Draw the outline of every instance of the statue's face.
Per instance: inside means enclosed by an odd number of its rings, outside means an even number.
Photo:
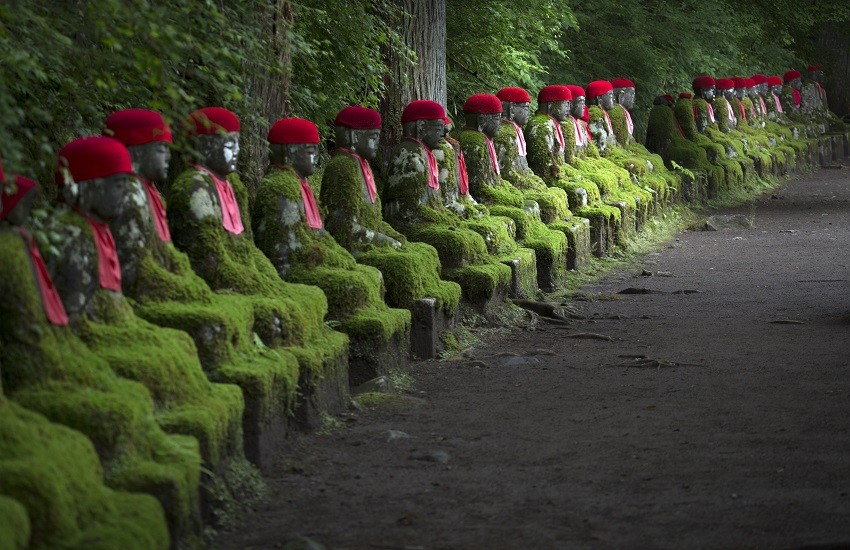
[[[736,88],[735,91],[735,95],[739,100],[743,99],[746,94],[746,88],[741,87],[743,88]]]
[[[482,132],[491,139],[495,137],[501,124],[502,113],[491,113],[487,114],[478,114],[478,124]]]
[[[792,80],[788,83],[790,87],[799,91],[800,90],[802,85],[801,78],[796,78]]]
[[[566,120],[570,113],[572,105],[572,102],[567,100],[560,100],[558,101],[554,101],[547,104],[549,114],[558,121],[562,121]]]
[[[12,210],[5,215],[5,219],[10,224],[16,226],[20,226],[24,224],[28,218],[34,201],[38,194],[38,188],[34,187],[27,192],[19,201]]]
[[[754,99],[758,96],[757,87],[758,86],[754,86],[752,87],[748,87],[746,90],[747,95],[752,99]]]
[[[137,179],[131,174],[116,174],[111,176],[79,182],[76,204],[82,210],[88,214],[92,214],[103,221],[109,221],[123,213],[134,201],[128,199],[139,193],[144,193]]]
[[[169,165],[171,157],[171,149],[169,144],[165,142],[153,142],[146,144],[128,147],[131,157],[134,170],[140,176],[152,182],[164,182],[167,178]]]
[[[417,122],[419,138],[429,149],[435,149],[439,147],[439,143],[445,132],[445,122],[442,120],[422,120]]]
[[[630,110],[634,107],[636,96],[635,88],[631,87],[625,88],[618,88],[614,90],[614,95],[615,101],[626,109]]]
[[[381,129],[373,129],[361,130],[351,129],[351,145],[356,153],[363,158],[367,160],[373,160],[377,155],[381,132]]]
[[[613,89],[598,97],[598,103],[600,107],[607,111],[613,107],[614,103],[614,98]]]
[[[813,71],[810,71],[809,74],[810,79],[816,82],[821,83],[823,82],[824,78],[824,74],[822,70],[817,70]]]
[[[204,167],[221,176],[225,176],[236,171],[239,152],[239,132],[233,132],[225,134],[195,136],[195,147],[201,156],[201,161]]]
[[[716,95],[716,89],[713,85],[712,87],[702,90],[701,93],[702,96],[706,101],[711,102],[713,101]]]
[[[770,92],[775,95],[779,96],[781,93],[782,87],[781,83],[776,85],[770,86]]]
[[[289,164],[296,172],[301,177],[307,177],[311,175],[315,172],[318,162],[319,144],[289,144],[286,149],[286,160],[285,164]]]
[[[726,100],[731,100],[735,95],[735,89],[733,88],[729,88],[721,90],[721,92],[723,96]]]
[[[503,102],[503,117],[506,119],[511,120],[521,127],[527,123],[530,117],[530,103],[526,102],[521,103]]]
[[[580,96],[572,99],[571,105],[570,112],[573,117],[578,118],[583,117],[584,111],[586,104],[586,99],[584,96]]]

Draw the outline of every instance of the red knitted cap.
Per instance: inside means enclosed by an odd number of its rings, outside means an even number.
[[[206,107],[193,112],[187,117],[190,125],[189,132],[190,135],[211,135],[234,132],[240,132],[240,123],[237,117],[233,112],[221,107]]]
[[[679,94],[679,98],[690,99],[692,99],[694,95],[688,92],[682,92]]]
[[[611,82],[604,80],[599,80],[591,82],[587,86],[586,91],[586,95],[587,99],[592,99],[599,96],[603,95],[609,91],[614,90]]]
[[[801,74],[799,71],[795,70],[788,70],[784,75],[784,82],[787,83],[797,78],[801,78]]]
[[[320,142],[318,129],[314,123],[308,120],[296,117],[280,119],[273,124],[269,130],[267,137],[268,142],[274,144],[317,144]]]
[[[373,109],[358,105],[352,105],[344,108],[338,113],[334,123],[336,126],[340,126],[351,129],[364,130],[381,129],[382,123],[381,117],[379,113]]]
[[[675,101],[674,97],[670,94],[666,94],[662,96],[671,104],[675,103]]]
[[[769,86],[782,85],[782,78],[776,75],[768,76],[767,83]]]
[[[715,82],[714,78],[708,75],[703,75],[695,78],[692,82],[692,88],[695,90],[703,90],[708,89],[715,86]]]
[[[507,87],[499,90],[496,95],[501,101],[517,103],[531,103],[531,98],[529,92],[523,88],[515,87]]]
[[[745,81],[747,89],[755,86],[756,84],[753,78],[744,78],[743,80]]]
[[[444,108],[437,102],[430,100],[414,100],[406,105],[403,111],[401,119],[402,124],[409,122],[420,120],[444,120],[446,116]]]
[[[467,99],[463,107],[464,113],[479,114],[497,114],[503,112],[501,101],[497,96],[491,94],[479,93],[471,96]]]
[[[19,176],[15,176],[16,188],[14,194],[7,194],[4,192],[0,192],[0,220],[6,219],[6,217],[25,196],[31,190],[37,187],[37,183],[33,180]],[[0,178],[2,178],[2,170],[0,170]]]
[[[539,104],[549,102],[571,100],[573,96],[569,88],[564,85],[549,85],[544,87],[539,91],[537,99]]]
[[[819,64],[812,64],[807,67],[807,71],[810,72],[818,71],[823,69],[823,65]]]
[[[611,81],[613,88],[634,88],[635,84],[629,79],[620,77],[621,78],[616,78]]]
[[[124,173],[129,174],[133,173],[130,155],[126,147],[118,140],[104,136],[94,136],[75,139],[64,146],[59,152],[57,169],[55,173],[55,180],[58,185],[64,185],[64,176],[61,168],[66,168],[75,182],[80,182]]]
[[[566,86],[570,91],[573,99],[580,97],[585,97],[585,89],[580,86],[571,84]]]
[[[752,75],[752,79],[755,83],[757,85],[767,83],[767,76],[759,73]]]
[[[715,84],[717,89],[731,89],[735,88],[735,82],[730,78],[719,78],[715,80]]]
[[[106,119],[104,135],[112,137],[120,141],[126,146],[142,145],[153,142],[172,142],[172,135],[169,127],[163,119],[160,113],[145,109],[128,109],[114,112]]]

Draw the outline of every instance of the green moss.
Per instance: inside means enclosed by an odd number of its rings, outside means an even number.
[[[493,297],[500,288],[510,288],[512,275],[510,267],[501,263],[493,262],[484,264],[467,266],[445,270],[444,276],[448,279],[457,282],[462,293],[463,301],[473,304],[484,304]]]
[[[1,231],[0,238],[2,250],[0,292],[5,298],[0,304],[1,314],[0,328],[3,386],[16,400],[56,421],[82,432],[91,439],[106,469],[106,479],[110,486],[154,494],[165,507],[173,531],[190,532],[198,527],[197,497],[201,457],[195,441],[188,449],[180,437],[166,435],[157,423],[162,407],[152,401],[149,391],[143,385],[118,377],[107,358],[91,351],[66,327],[56,327],[47,322],[23,244],[17,234],[11,231]],[[208,385],[196,363],[202,382]],[[184,389],[177,384],[175,392]]]
[[[255,199],[253,217],[257,246],[266,254],[286,280],[320,287],[328,301],[328,319],[340,321],[339,328],[353,338],[374,340],[380,345],[392,339],[394,335],[404,335],[410,331],[410,311],[388,308],[383,300],[384,288],[383,278],[380,271],[371,266],[361,265],[324,230],[314,230],[307,225],[303,208],[299,180],[292,168],[281,169],[272,168],[262,182]]]
[[[29,527],[28,547],[34,548],[77,547],[96,548],[139,548],[162,549],[169,546],[169,536],[162,508],[154,497],[113,491],[103,485],[103,472],[91,442],[76,431],[49,422],[39,415],[24,409],[11,401],[0,403],[0,495],[5,496],[4,502],[15,501],[17,505],[4,507],[20,518],[22,506],[26,511]],[[17,526],[9,535],[20,540],[27,535],[25,524]]]
[[[622,147],[628,147],[635,141],[633,137],[629,132],[625,108],[618,104],[615,104],[608,112],[616,141]]]
[[[5,550],[15,550],[28,548],[31,535],[31,527],[26,508],[16,500],[0,495],[0,532],[3,536],[0,540],[0,549]]]

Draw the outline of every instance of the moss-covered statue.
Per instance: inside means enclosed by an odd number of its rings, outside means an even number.
[[[310,121],[298,118],[283,118],[274,123],[268,133],[270,167],[258,190],[252,212],[252,222],[257,245],[270,259],[283,279],[293,282],[316,285],[322,289],[328,300],[328,318],[338,324],[338,328],[350,337],[349,366],[352,384],[362,383],[393,368],[403,368],[410,348],[410,311],[388,308],[383,300],[384,284],[380,271],[370,266],[358,265],[349,252],[340,246],[324,228],[317,201],[307,179],[315,171],[319,150],[319,135],[317,127]]]
[[[441,266],[437,252],[431,245],[415,242],[407,242],[406,238],[383,220],[381,202],[369,161],[377,155],[381,126],[381,117],[375,110],[360,106],[348,106],[340,111],[335,120],[336,148],[322,175],[320,194],[320,210],[325,228],[341,246],[349,251],[360,263],[378,268],[382,274],[386,289],[385,300],[390,307],[414,310],[414,326],[418,323],[417,303],[430,303],[438,315],[433,330],[437,333],[450,326],[460,301],[461,289],[455,282],[440,280]]]
[[[530,96],[526,89],[514,87],[500,89],[496,96],[502,101],[503,113],[502,123],[494,140],[502,177],[524,192],[526,197],[536,201],[540,206],[541,218],[550,228],[564,232],[568,241],[568,269],[577,269],[586,262],[591,252],[589,226],[586,219],[573,216],[569,209],[570,204],[565,189],[557,185],[550,186],[529,167],[528,150],[523,128],[528,124],[530,116]],[[584,203],[576,203],[576,207],[584,206]]]
[[[498,287],[497,296],[509,293],[515,297],[532,297],[538,287],[534,261],[522,264],[530,268],[530,273],[512,272],[510,267],[514,259],[522,253],[533,255],[530,250],[520,251],[514,239],[514,223],[508,218],[497,218],[488,215],[486,208],[476,204],[469,204],[455,191],[456,181],[448,181],[448,171],[440,168],[439,155],[444,164],[446,151],[439,148],[443,138],[446,115],[442,106],[431,100],[416,100],[406,105],[402,113],[403,138],[393,151],[388,163],[386,185],[383,198],[384,218],[409,239],[430,244],[437,249],[443,268],[443,276],[460,284],[466,297],[474,290],[480,277],[489,276]],[[444,183],[448,192],[455,195],[455,202],[461,200],[462,212],[472,214],[463,218],[457,208],[447,207],[441,197]],[[505,274],[509,274],[509,281],[518,283],[509,288],[500,286],[505,280]]]
[[[103,360],[92,353],[67,326],[69,320],[40,253],[38,242],[24,225],[29,223],[29,211],[37,192],[36,182],[19,176],[7,179],[0,169],[0,317],[0,532],[6,548],[82,546],[85,538],[98,535],[104,547],[127,545],[143,548],[167,548],[170,535],[163,507],[167,508],[177,543],[189,541],[180,538],[198,527],[197,497],[200,463],[196,440],[190,437],[165,434],[155,421],[150,395],[141,384],[117,377]],[[103,483],[115,490],[149,494],[131,494],[109,490]]]
[[[344,334],[331,330],[324,322],[328,301],[318,287],[283,282],[275,268],[253,241],[246,189],[235,172],[239,149],[239,121],[233,113],[223,108],[207,107],[189,115],[189,136],[196,160],[170,186],[167,193],[169,222],[175,244],[188,254],[192,267],[214,290],[226,290],[254,298],[255,331],[267,346],[288,351],[297,358],[298,368],[287,395],[294,397],[297,388],[306,401],[320,407],[341,407],[345,400],[348,373],[347,362],[348,339]]]
[[[783,74],[783,79],[784,85],[780,93],[780,99],[784,112],[796,122],[802,122],[805,120],[800,116],[802,77],[801,73],[796,70],[792,69]]]
[[[245,453],[252,462],[266,469],[272,467],[283,424],[287,425],[294,402],[298,369],[296,357],[282,350],[270,350],[255,343],[256,332],[267,334],[273,326],[256,320],[255,310],[264,311],[264,300],[226,291],[214,292],[192,269],[188,257],[172,245],[165,207],[157,187],[166,181],[170,158],[171,131],[158,113],[140,108],[115,112],[107,118],[105,131],[126,145],[141,188],[130,181],[128,195],[108,222],[115,241],[121,268],[123,294],[132,300],[136,314],[155,324],[184,331],[193,338],[202,365],[209,379],[237,384],[241,389],[245,404],[242,420]]]
[[[222,473],[232,460],[239,460],[242,455],[241,423],[244,406],[242,393],[236,385],[209,382],[205,375],[192,339],[184,332],[154,325],[136,317],[130,303],[122,294],[122,274],[118,251],[109,223],[146,202],[145,192],[134,175],[129,153],[120,142],[107,136],[75,139],[60,151],[57,177],[64,201],[71,208],[60,208],[53,215],[47,232],[56,242],[45,259],[74,330],[94,353],[106,361],[111,369],[120,376],[142,383],[153,400],[156,421],[166,432],[195,436],[206,469]],[[185,508],[198,497],[195,491],[174,502],[183,502],[181,516],[186,514]],[[176,514],[171,527],[179,530],[183,520]]]
[[[801,112],[813,120],[832,141],[832,160],[836,160],[850,153],[850,126],[829,109],[824,83],[824,71],[822,66],[817,64],[808,65],[801,90]]]
[[[492,215],[506,216],[514,220],[517,230],[517,241],[523,246],[535,251],[537,266],[537,278],[541,289],[552,289],[558,287],[564,279],[567,266],[567,239],[563,232],[548,228],[540,219],[540,206],[523,191],[501,177],[501,169],[493,140],[499,131],[502,114],[502,102],[493,94],[476,94],[467,99],[464,105],[465,126],[457,132],[456,137],[463,151],[468,171],[470,192],[478,201],[488,205]]]
[[[478,203],[469,193],[469,178],[464,155],[459,142],[450,135],[453,128],[453,120],[446,115],[443,138],[438,148],[433,150],[440,172],[440,193],[444,206],[463,218],[468,219],[480,218],[489,214],[487,207]],[[515,234],[515,227],[512,228]]]

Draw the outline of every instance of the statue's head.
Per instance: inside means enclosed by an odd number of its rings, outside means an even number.
[[[447,137],[454,128],[454,123],[450,116],[446,116],[444,120],[444,137]]]
[[[15,226],[22,226],[28,218],[34,201],[38,197],[39,189],[35,181],[19,176],[11,176],[7,182],[0,169],[0,220]]]
[[[785,84],[796,90],[800,90],[802,86],[802,81],[800,72],[796,70],[788,70],[784,75],[783,79]]]
[[[721,94],[726,100],[730,100],[734,98],[735,94],[735,85],[734,81],[730,78],[718,78],[715,82],[717,92]]]
[[[478,130],[491,139],[495,137],[501,124],[502,110],[502,104],[500,100],[497,96],[490,94],[474,94],[467,99],[463,108],[467,128]]]
[[[782,78],[777,75],[773,75],[768,77],[767,85],[771,93],[778,96],[781,92],[782,87],[783,85]]]
[[[111,136],[124,144],[129,151],[135,173],[147,180],[153,182],[164,182],[167,178],[171,154],[172,135],[169,127],[165,122],[160,114],[154,111],[143,109],[128,109],[113,113],[106,120],[106,128],[103,135]]]
[[[197,163],[222,177],[236,171],[239,152],[239,141],[240,123],[235,114],[226,109],[218,107],[209,107],[193,111],[188,118],[189,132],[194,150],[197,156]]]
[[[271,126],[267,137],[270,148],[270,160],[272,164],[290,167],[302,178],[306,178],[314,173],[317,166],[320,140],[318,129],[315,124],[308,120],[294,117],[280,119]]]
[[[559,121],[563,121],[567,119],[572,108],[572,93],[568,86],[555,84],[543,87],[538,93],[538,111],[542,113],[547,114]]]
[[[446,116],[444,108],[437,102],[429,100],[416,100],[411,102],[404,108],[401,119],[403,126],[403,132],[405,136],[412,137],[422,141],[430,149],[435,149],[439,147],[440,141],[445,134],[445,122]]]
[[[531,99],[528,91],[522,88],[514,87],[507,87],[498,91],[496,95],[501,100],[503,112],[502,115],[504,119],[512,121],[521,127],[527,123],[530,117],[530,105]]]
[[[731,80],[733,80],[735,87],[735,97],[740,100],[744,98],[746,94],[746,79],[741,77],[735,77]]]
[[[716,82],[714,78],[709,75],[703,75],[695,78],[692,83],[692,87],[694,91],[694,95],[698,98],[701,98],[709,102],[713,102],[716,92]]]
[[[656,96],[653,100],[653,106],[666,106],[671,107],[675,104],[675,100],[672,95],[668,94],[663,94],[665,95],[660,95]]]
[[[570,114],[577,119],[583,118],[586,105],[585,91],[583,87],[571,84],[566,86],[571,94],[571,101]]]
[[[60,149],[56,178],[65,202],[103,221],[107,222],[125,213],[126,209],[135,208],[146,201],[145,193],[134,173],[130,155],[125,146],[115,139],[103,136],[96,136],[75,139]]]
[[[751,78],[744,78],[745,82],[746,92],[748,96],[752,99],[758,98],[758,92],[756,82]]]
[[[818,64],[808,65],[807,69],[808,75],[810,79],[818,83],[823,83],[824,79],[824,74],[823,67]]]
[[[635,84],[630,79],[624,78],[616,78],[611,81],[613,88],[614,101],[624,107],[625,109],[630,110],[634,107],[636,97]]]
[[[380,115],[377,111],[366,107],[354,105],[343,108],[338,114],[335,120],[335,130],[336,146],[348,149],[367,160],[372,160],[377,156],[381,132],[382,121]]]
[[[610,110],[614,104],[613,84],[606,80],[597,80],[588,84],[586,88],[586,99],[589,104],[594,104],[599,106],[606,111]]]
[[[752,75],[751,79],[753,80],[755,88],[755,92],[760,96],[765,96],[768,92],[768,83],[767,85],[768,78],[767,76],[759,73]]]

